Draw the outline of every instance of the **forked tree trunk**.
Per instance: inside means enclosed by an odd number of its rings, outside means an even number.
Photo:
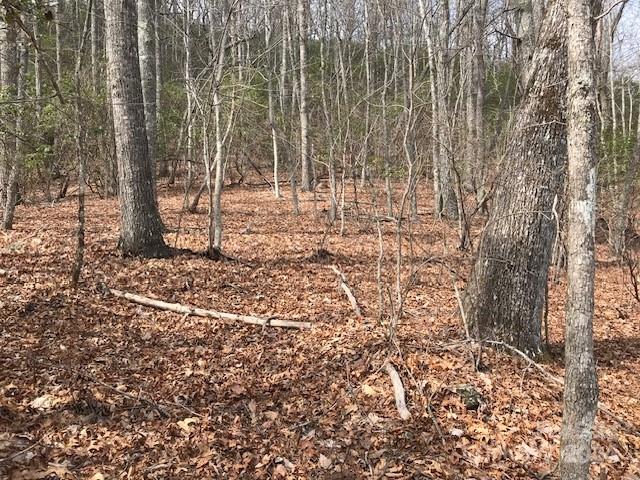
[[[594,8],[598,0],[568,0],[568,67],[569,71],[568,96],[568,184],[569,196],[568,239],[568,283],[565,346],[565,381],[563,423],[559,469],[562,480],[580,480],[589,478],[592,431],[597,409],[598,391],[593,344],[594,287],[595,259],[594,255],[597,181],[597,126],[594,29],[592,25]]]
[[[138,59],[137,38],[137,19],[136,4],[134,0],[105,0],[106,43],[108,71],[113,113],[115,140],[118,166],[121,220],[120,247],[124,254],[151,257],[165,256],[168,252],[162,236],[162,224],[154,196],[152,163],[149,154],[146,135],[144,107]]]
[[[552,208],[555,195],[559,193],[564,182],[566,162],[566,136],[564,100],[567,76],[566,15],[562,0],[553,0],[548,7],[539,42],[533,57],[532,74],[523,102],[516,115],[496,186],[491,213],[481,239],[478,255],[466,292],[465,310],[470,330],[477,339],[498,339],[534,356],[541,352],[541,320],[545,298],[545,289],[555,230]]]

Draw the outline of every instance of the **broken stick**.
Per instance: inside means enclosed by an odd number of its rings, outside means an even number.
[[[363,317],[361,310],[353,293],[347,282],[344,274],[334,265],[330,267],[338,277],[340,282],[340,286],[346,295],[358,319]]]
[[[311,328],[311,322],[305,322],[265,318],[213,311],[176,303],[170,303],[144,296],[125,292],[116,289],[112,289],[105,286],[106,291],[116,297],[125,299],[133,303],[158,309],[188,315],[217,319],[227,321],[235,321],[251,325],[281,327],[285,328],[302,329]]]
[[[385,370],[390,376],[394,392],[396,406],[401,418],[405,420],[411,419],[411,415],[409,411],[406,406],[405,397],[405,393],[403,385],[400,377],[396,370],[390,362],[386,362],[384,366]]]

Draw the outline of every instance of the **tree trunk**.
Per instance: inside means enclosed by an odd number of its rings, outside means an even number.
[[[560,477],[564,480],[580,480],[589,478],[592,431],[597,409],[598,390],[593,345],[594,285],[595,263],[594,247],[595,241],[597,154],[597,127],[594,30],[592,25],[594,0],[568,0],[568,67],[569,71],[568,102],[568,176],[569,198],[568,263],[568,284],[565,345],[565,379],[563,424],[559,467]]]
[[[8,100],[16,99],[19,103],[24,93],[24,77],[27,64],[25,38],[21,38],[20,46],[18,49],[16,22],[11,19],[11,15],[19,15],[16,11],[9,7],[4,7],[2,12],[5,17],[2,42],[2,75],[3,89]],[[17,135],[22,129],[22,123],[21,112],[16,115],[7,115],[7,122],[10,130],[4,135],[4,157],[6,178],[4,188],[5,192],[3,222],[3,230],[12,230],[13,222],[18,192],[18,181],[21,165],[21,143]]]
[[[137,2],[138,22],[138,32],[139,58],[143,95],[146,132],[148,143],[148,148],[152,166],[152,170],[155,176],[155,170],[157,151],[156,130],[156,75],[155,42],[156,31],[155,20],[155,0],[140,0]]]
[[[281,198],[279,175],[279,150],[274,111],[273,86],[273,78],[274,76],[271,56],[269,56],[267,73],[268,77],[267,81],[268,109],[268,120],[271,133],[272,147],[273,169],[274,192],[275,198]],[[273,29],[270,16],[267,12],[265,15],[265,47],[268,52],[272,48],[271,39]]]
[[[448,0],[441,0],[438,10],[438,14],[436,30],[438,42],[436,46],[436,66],[437,116],[436,120],[439,124],[437,141],[439,145],[438,156],[438,179],[439,183],[438,190],[440,197],[436,203],[438,207],[437,216],[453,219],[458,219],[457,197],[454,189],[455,181],[452,154],[451,129],[449,123],[449,34],[450,16]]]
[[[85,244],[85,214],[86,156],[83,151],[84,140],[84,126],[81,120],[81,90],[82,85],[81,74],[84,47],[89,31],[93,32],[94,20],[94,0],[89,0],[83,29],[76,54],[74,73],[74,84],[75,88],[74,103],[75,143],[75,155],[79,167],[78,178],[78,223],[76,235],[77,240],[74,264],[72,270],[71,283],[74,288],[78,286],[84,262]],[[92,75],[94,72],[93,41],[96,37],[92,36]],[[96,84],[92,83],[93,88],[96,88]],[[92,82],[96,79],[92,78]]]
[[[62,23],[64,11],[64,5],[63,0],[59,0],[56,5],[55,26],[55,39],[56,61],[56,80],[59,85],[61,84],[62,76]]]
[[[185,52],[184,61],[184,80],[187,100],[186,113],[186,141],[185,166],[187,170],[187,174],[185,180],[185,186],[184,209],[189,209],[189,193],[195,179],[195,168],[193,160],[193,143],[194,139],[193,110],[193,88],[191,74],[191,38],[190,31],[192,0],[186,0],[184,19],[183,38]]]
[[[224,184],[224,145],[222,129],[222,96],[220,91],[224,73],[227,36],[231,27],[232,13],[229,9],[228,2],[224,2],[227,22],[223,27],[223,32],[219,41],[218,55],[215,74],[215,83],[213,96],[215,127],[215,136],[216,150],[214,162],[216,167],[216,171],[213,198],[213,212],[209,212],[211,222],[209,229],[209,253],[212,258],[217,258],[222,250],[222,233],[223,235],[221,197]],[[213,233],[213,239],[210,237]]]
[[[300,119],[300,148],[302,175],[301,180],[301,187],[303,191],[310,191],[312,187],[312,176],[311,159],[309,155],[309,143],[307,100],[307,77],[306,52],[307,30],[305,7],[305,0],[298,0],[297,7],[298,30],[299,36],[299,71],[300,93],[299,109]]]
[[[7,22],[6,18],[9,13],[9,7],[0,7],[0,70],[1,86],[7,101],[11,101],[17,95],[18,70],[16,40],[17,33],[14,22]],[[9,215],[13,216],[13,208],[9,206],[9,188],[12,165],[16,152],[16,144],[14,134],[17,119],[12,115],[6,115],[3,121],[5,125],[1,134],[2,139],[0,146],[2,153],[0,179],[0,198],[3,209],[3,225],[6,229],[7,223],[4,219]],[[13,222],[9,221],[9,229]],[[12,212],[6,212],[9,207]]]
[[[478,204],[484,201],[485,193],[485,175],[487,168],[485,164],[484,121],[485,87],[485,83],[486,79],[484,54],[485,44],[485,29],[487,9],[487,0],[477,0],[476,9],[474,18],[475,22],[475,44],[474,87],[471,92],[472,96],[475,96],[475,121],[474,130],[475,136],[474,140],[476,169],[475,168],[473,183]]]
[[[549,4],[538,45],[533,57],[532,74],[523,102],[516,115],[494,195],[494,205],[481,238],[478,255],[466,292],[465,309],[470,330],[477,339],[497,339],[535,356],[541,352],[541,320],[545,299],[545,290],[555,228],[552,212],[554,197],[562,191],[566,164],[566,134],[564,104],[567,77],[566,14],[561,0],[553,0]]]
[[[94,0],[91,15],[90,23],[91,43],[91,73],[92,87],[95,93],[98,91],[100,83],[98,79],[99,77],[99,65],[101,53],[100,44],[100,24],[104,14],[103,14],[101,6],[102,4],[100,0]]]
[[[156,161],[158,165],[158,176],[163,177],[167,177],[169,173],[168,163],[165,150],[160,148],[158,138],[161,123],[162,87],[162,48],[160,36],[160,29],[162,28],[160,10],[161,0],[155,0],[155,34],[154,38],[155,60],[156,88],[155,95],[156,131]]]
[[[152,163],[149,154],[146,133],[144,108],[137,47],[137,20],[136,3],[132,0],[106,0],[105,5],[106,43],[108,71],[113,113],[115,140],[118,165],[121,217],[121,231],[119,244],[124,254],[151,257],[166,256],[168,251],[162,236],[162,225],[154,194]]]

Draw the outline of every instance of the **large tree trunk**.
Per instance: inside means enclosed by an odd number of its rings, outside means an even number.
[[[552,208],[555,196],[559,194],[564,181],[566,162],[566,133],[564,100],[567,76],[566,15],[562,0],[553,0],[548,7],[539,42],[533,57],[532,74],[523,102],[516,115],[493,198],[494,205],[481,239],[478,256],[466,291],[465,310],[470,330],[476,338],[501,340],[531,355],[541,353],[541,320],[545,298],[545,289],[555,229]]]
[[[155,169],[157,152],[156,131],[157,131],[156,124],[157,115],[156,110],[156,75],[155,42],[156,31],[155,20],[155,0],[140,0],[137,2],[138,20],[138,33],[139,59],[143,94],[146,132],[148,143],[148,148],[154,174],[155,176]]]
[[[597,409],[598,390],[593,345],[594,284],[595,264],[594,248],[595,242],[597,152],[597,127],[594,30],[592,26],[594,0],[568,0],[568,66],[569,72],[568,103],[568,185],[569,189],[568,248],[568,284],[565,345],[565,381],[563,423],[559,469],[562,480],[581,480],[589,477],[592,431]]]
[[[145,116],[138,58],[137,39],[137,20],[136,3],[132,0],[107,0],[105,4],[106,36],[108,73],[112,103],[120,195],[121,223],[120,246],[124,254],[151,257],[163,256],[167,254],[167,249],[162,236],[162,225],[154,194],[152,163],[149,154],[145,125]]]

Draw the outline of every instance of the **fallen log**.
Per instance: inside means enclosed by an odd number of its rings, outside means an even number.
[[[342,272],[334,265],[330,267],[339,278],[340,286],[344,292],[348,299],[358,319],[363,317],[361,310],[353,293],[346,280],[346,278]]]
[[[299,329],[311,328],[311,322],[305,322],[256,317],[208,310],[177,303],[171,303],[136,294],[129,293],[114,289],[105,286],[105,291],[116,297],[125,299],[133,303],[166,311],[183,314],[187,316],[191,315],[200,317],[211,318],[232,322],[239,322],[252,325]]]
[[[402,419],[407,420],[411,418],[411,415],[406,406],[405,397],[405,391],[400,377],[395,368],[387,361],[384,366],[384,367],[389,376],[390,376],[394,392],[396,407]]]

